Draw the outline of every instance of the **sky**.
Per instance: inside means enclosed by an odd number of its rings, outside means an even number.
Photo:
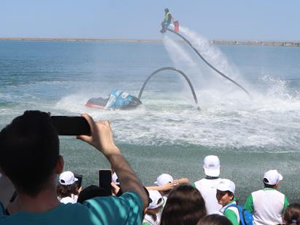
[[[0,0],[0,37],[47,38],[82,38],[117,39],[134,39],[159,40],[163,38],[160,32],[160,24],[164,16],[164,9],[168,8],[176,20],[183,26],[210,40],[271,41],[300,41],[300,31],[299,27],[300,17],[300,0],[172,0],[56,0]]]

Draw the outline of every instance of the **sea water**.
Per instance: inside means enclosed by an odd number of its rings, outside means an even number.
[[[210,154],[218,155],[221,161],[221,176],[235,181],[237,197],[243,202],[251,192],[263,187],[262,178],[264,172],[270,169],[276,169],[285,177],[278,188],[293,202],[298,201],[300,145],[300,101],[299,94],[300,48],[292,47],[246,46],[215,46],[210,44],[203,38],[187,30],[183,30],[192,43],[211,64],[247,89],[251,97],[236,86],[214,72],[183,42],[179,42],[170,34],[164,35],[162,43],[75,42],[35,41],[0,41],[0,127],[2,128],[15,117],[22,114],[26,110],[40,110],[49,112],[53,115],[79,115],[84,112],[89,114],[96,120],[110,120],[116,142],[133,168],[145,185],[152,185],[158,175],[169,172],[174,178],[186,177],[192,182],[204,177],[202,168],[203,158]],[[98,183],[98,169],[109,168],[108,163],[100,153],[87,144],[72,137],[61,137],[61,153],[65,159],[65,169],[83,175],[83,186]],[[160,68],[168,66],[174,67],[185,73],[189,78],[195,90],[198,101],[196,105],[187,82],[180,74],[173,71],[164,71],[153,76],[147,84],[142,94],[143,105],[138,109],[130,111],[107,111],[84,107],[87,100],[93,97],[105,97],[115,88],[124,90],[137,97],[144,82],[151,73]],[[196,109],[200,105],[201,111]]]

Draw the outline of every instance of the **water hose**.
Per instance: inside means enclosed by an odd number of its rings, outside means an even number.
[[[208,66],[222,76],[236,85],[240,88],[251,98],[252,98],[249,92],[243,87],[235,81],[217,69],[213,66],[199,53],[196,48],[194,48],[192,44],[182,35],[177,32],[174,31],[168,28],[165,30],[167,30],[177,35],[183,39],[196,53]]]
[[[172,67],[163,67],[159,69],[150,74],[144,83],[139,93],[138,98],[141,99],[143,91],[146,85],[151,78],[159,72],[161,71],[170,70],[175,71],[182,75],[185,78],[189,85],[193,95],[196,105],[198,110],[200,110],[200,108],[198,104],[197,96],[196,95],[193,87],[192,84],[186,74],[180,70],[177,69]]]

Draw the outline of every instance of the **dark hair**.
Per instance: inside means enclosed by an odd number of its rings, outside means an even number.
[[[64,185],[58,184],[57,187],[57,196],[61,198],[67,197],[71,197],[72,194],[77,195],[78,195],[79,191],[78,193],[78,187],[77,183],[74,183],[70,185]]]
[[[165,206],[162,213],[161,221],[161,225],[184,225],[188,224],[191,225],[195,225],[199,220],[201,218],[207,214],[204,200],[202,196],[199,191],[192,186],[187,184],[182,184],[172,190],[169,195]]]
[[[299,225],[300,223],[300,204],[298,203],[295,203],[291,204],[287,207],[283,216],[283,218],[285,222],[285,224],[290,225]]]
[[[111,195],[110,191],[107,190],[101,187],[99,187],[95,185],[91,185],[87,187],[80,192],[78,198],[77,202],[79,203],[83,203],[86,200],[88,200],[95,197],[104,197],[109,196]]]
[[[232,225],[231,221],[226,217],[222,215],[214,214],[209,215],[205,216],[198,221],[197,225]]]
[[[18,191],[23,192],[31,196],[36,196],[44,187],[47,180],[48,180],[56,165],[59,157],[59,142],[58,135],[52,124],[52,122],[48,113],[37,111],[26,111],[23,115],[16,118],[0,132],[0,166],[4,172],[12,182]]]
[[[276,184],[272,185],[266,183],[269,182],[267,178],[265,178],[263,179],[264,187],[267,188],[275,188]]]

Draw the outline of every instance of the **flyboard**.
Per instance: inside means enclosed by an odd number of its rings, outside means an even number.
[[[179,23],[178,21],[174,21],[174,30],[167,28],[166,27],[165,31],[169,31],[175,34],[184,40],[195,52],[200,58],[203,61],[212,69],[220,75],[226,79],[233,83],[241,89],[251,98],[251,96],[249,92],[242,86],[238,83],[226,75],[222,72],[217,69],[208,62],[198,51],[190,42],[190,41],[185,38],[184,36],[179,33]]]
[[[115,89],[111,92],[109,97],[107,98],[101,98],[103,97],[89,99],[87,103],[85,105],[86,107],[104,109],[109,110],[113,110],[117,109],[124,110],[134,109],[141,105],[142,103],[139,98],[136,97],[124,91]]]

